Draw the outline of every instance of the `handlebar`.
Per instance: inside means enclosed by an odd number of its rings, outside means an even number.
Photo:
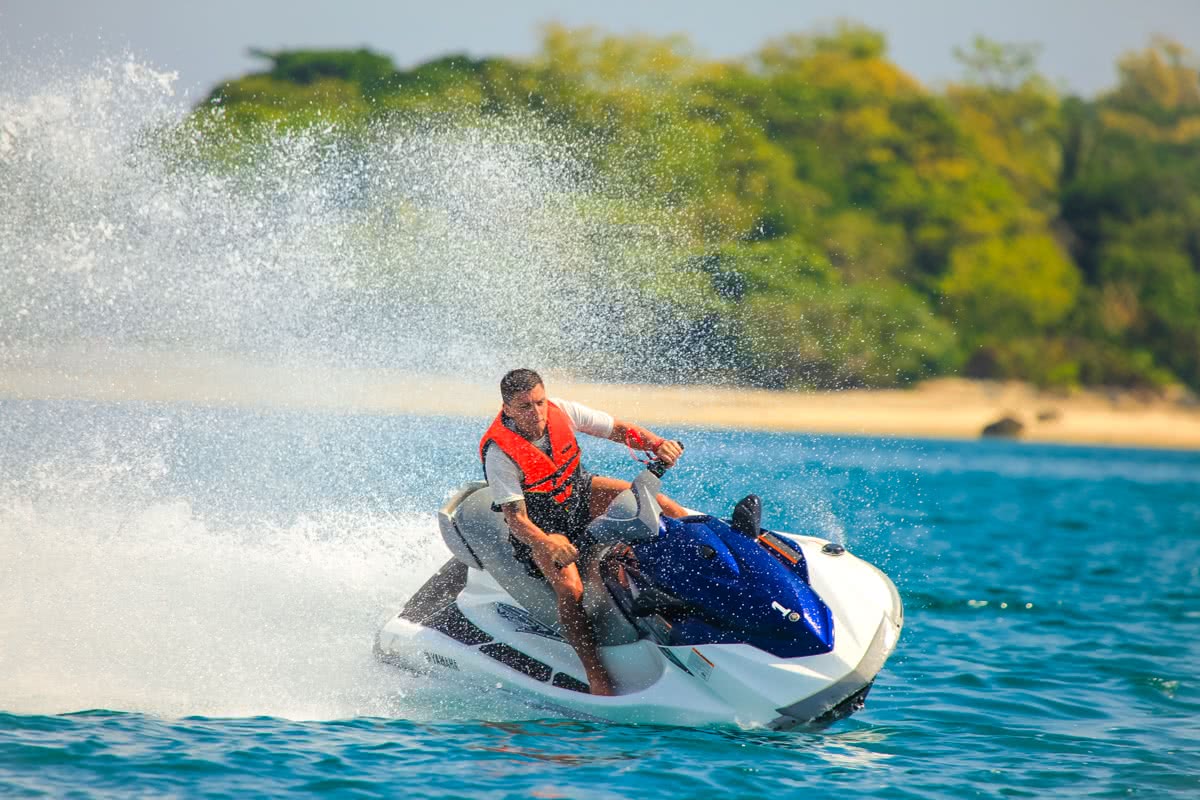
[[[647,469],[655,476],[661,478],[669,468],[669,466],[660,460],[653,460],[647,465]],[[679,444],[681,451],[684,450],[684,444],[680,441],[676,440],[676,443]]]

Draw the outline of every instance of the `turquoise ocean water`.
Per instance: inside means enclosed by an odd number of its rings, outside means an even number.
[[[667,478],[670,493],[692,506],[723,513],[751,490],[763,496],[768,526],[833,538],[890,572],[904,598],[908,618],[901,642],[860,713],[825,729],[785,733],[729,728],[628,727],[544,718],[516,698],[483,696],[397,674],[371,658],[373,631],[444,557],[431,512],[459,482],[477,477],[472,449],[485,420],[209,410],[162,406],[0,402],[0,795],[72,797],[309,795],[356,797],[1127,797],[1200,797],[1200,454],[982,442],[847,438],[683,429],[687,463]],[[636,467],[616,445],[588,442],[590,467],[625,476]]]

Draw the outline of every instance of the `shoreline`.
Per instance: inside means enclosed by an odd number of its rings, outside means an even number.
[[[1167,399],[1142,397],[1130,392],[1077,391],[1051,394],[1024,384],[946,378],[931,380],[908,389],[865,389],[807,392],[709,386],[665,386],[585,383],[547,372],[549,394],[567,397],[647,425],[674,425],[840,435],[977,440],[984,426],[1008,415],[1025,425],[1017,441],[1200,451],[1200,406]],[[494,384],[378,368],[349,368],[307,363],[257,363],[242,357],[142,351],[58,351],[0,364],[0,400],[72,400],[102,402],[155,402],[204,406],[484,417],[493,416],[500,402]]]

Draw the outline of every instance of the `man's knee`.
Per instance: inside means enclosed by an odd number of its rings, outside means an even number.
[[[631,483],[604,476],[597,475],[592,477],[591,488],[591,496],[589,506],[589,518],[594,519],[604,513],[615,498],[622,492],[631,488]]]
[[[659,493],[656,498],[665,515],[676,518],[682,517],[687,515],[687,510],[666,495]]]

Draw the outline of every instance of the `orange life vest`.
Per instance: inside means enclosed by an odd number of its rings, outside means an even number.
[[[548,418],[547,423],[551,452],[550,456],[504,424],[503,411],[498,415],[481,439],[479,450],[481,461],[485,461],[487,447],[494,444],[513,460],[522,476],[522,488],[528,499],[550,498],[555,504],[562,505],[568,501],[574,491],[574,480],[580,464],[580,451],[566,413],[553,403],[548,401]]]

